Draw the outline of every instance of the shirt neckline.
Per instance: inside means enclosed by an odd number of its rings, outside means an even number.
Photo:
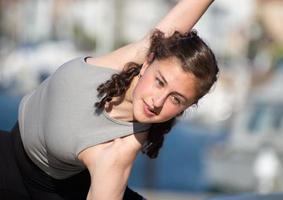
[[[118,124],[125,125],[130,125],[128,126],[132,125],[134,125],[132,124],[137,122],[133,122],[120,120],[110,116],[106,111],[107,110],[103,109],[103,112],[102,112],[105,117],[111,121],[112,121]]]

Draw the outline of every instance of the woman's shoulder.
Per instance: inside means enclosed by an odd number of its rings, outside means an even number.
[[[98,73],[101,78],[101,79],[106,78],[107,78],[109,74],[118,73],[119,69],[111,66],[115,66],[110,64],[110,62],[107,63],[100,59],[95,58],[88,56],[80,56],[82,57],[77,57],[68,61],[67,61],[57,68],[53,74],[52,75],[52,80],[62,80],[66,81],[67,80],[73,81],[76,79],[80,79],[78,80],[79,82],[82,76],[87,80],[89,76],[89,80],[93,79],[93,75],[97,73]],[[102,76],[100,75],[105,74]]]

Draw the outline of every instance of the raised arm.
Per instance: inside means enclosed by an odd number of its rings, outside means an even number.
[[[197,22],[207,9],[214,0],[180,0],[167,14],[153,29],[156,28],[163,32],[167,36],[173,35],[174,31],[179,31],[180,33],[184,33],[192,29],[192,28]],[[131,61],[136,62],[140,64],[144,62],[146,53],[149,46],[149,38],[151,31],[142,39],[134,43],[129,45],[129,46],[136,54]],[[127,49],[124,50],[127,51]]]
[[[174,31],[178,31],[182,33],[186,32],[192,28],[214,0],[180,0],[165,16],[156,26],[140,40],[120,48],[106,55],[100,57],[93,61],[93,64],[108,66],[114,66],[118,68],[118,69],[122,69],[125,63],[132,61],[141,64],[144,62],[147,50],[149,47],[149,38],[150,34],[154,28],[157,28],[163,32],[168,36],[172,34]]]
[[[156,27],[167,35],[170,35],[176,30],[182,33],[186,32],[192,28],[207,9],[209,6],[213,1],[214,0],[180,0],[169,12],[156,26]]]

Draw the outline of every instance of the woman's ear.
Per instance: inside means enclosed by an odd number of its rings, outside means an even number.
[[[154,59],[154,53],[152,52],[148,55],[147,59],[149,63],[152,63]]]
[[[147,67],[151,66],[150,65],[154,60],[154,53],[153,52],[149,54],[146,59],[142,66],[141,70],[140,71],[140,75],[143,75]]]
[[[141,70],[140,71],[140,75],[142,76],[147,68],[150,64],[147,60],[143,63]]]

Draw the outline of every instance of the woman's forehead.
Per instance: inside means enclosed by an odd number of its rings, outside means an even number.
[[[151,64],[154,72],[166,76],[167,79],[170,79],[177,80],[181,78],[185,80],[190,82],[195,81],[196,78],[194,74],[189,71],[185,71],[182,66],[181,62],[176,58],[175,58],[169,57],[171,58],[161,60],[157,60]]]

